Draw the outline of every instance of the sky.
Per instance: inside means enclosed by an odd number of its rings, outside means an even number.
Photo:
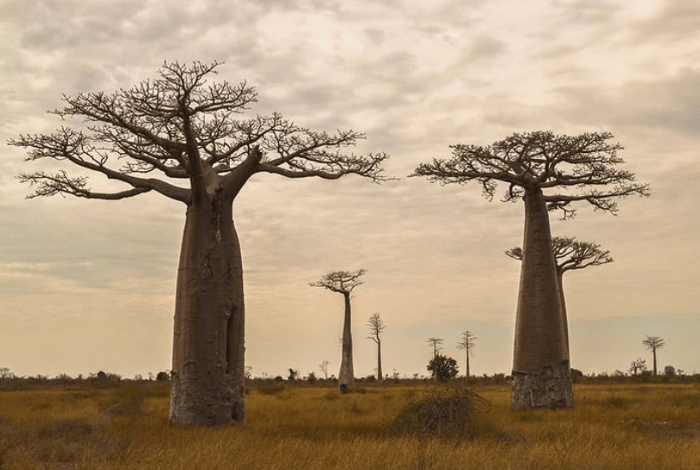
[[[183,205],[152,194],[115,202],[61,197],[26,199],[31,189],[17,180],[18,173],[61,169],[58,163],[24,161],[25,150],[4,144],[22,134],[48,133],[67,123],[46,111],[62,108],[62,94],[118,90],[155,76],[163,61],[221,61],[217,80],[254,85],[259,95],[250,115],[278,112],[299,125],[319,131],[350,129],[367,134],[353,151],[390,153],[385,174],[398,178],[380,185],[352,175],[336,182],[261,174],[252,178],[234,203],[234,216],[243,251],[246,305],[246,362],[255,376],[287,375],[288,368],[319,375],[323,360],[337,376],[343,315],[343,296],[308,286],[330,270],[369,270],[352,297],[355,373],[359,377],[375,373],[376,345],[368,339],[367,319],[377,311],[387,325],[383,338],[383,369],[387,374],[422,375],[432,354],[427,338],[444,338],[443,353],[456,358],[463,373],[465,355],[455,347],[461,332],[469,329],[478,339],[470,365],[472,374],[510,373],[520,263],[505,256],[503,251],[522,244],[523,204],[484,200],[478,185],[444,186],[408,176],[419,163],[450,156],[450,144],[487,145],[514,133],[548,129],[558,134],[608,131],[623,147],[624,167],[651,185],[652,197],[622,199],[617,217],[580,206],[573,221],[551,216],[552,233],[598,243],[614,257],[614,263],[565,274],[564,285],[569,316],[572,366],[588,374],[628,370],[635,358],[652,359],[641,343],[646,335],[662,336],[667,344],[658,353],[660,369],[669,364],[688,373],[700,373],[698,284],[700,260],[696,243],[700,220],[696,212],[700,174],[700,4],[690,0],[496,0],[368,1],[66,0],[0,0],[0,365],[19,375],[88,374],[103,370],[128,377],[170,369],[176,269],[185,213]]]

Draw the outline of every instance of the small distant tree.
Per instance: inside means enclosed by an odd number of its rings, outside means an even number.
[[[157,373],[156,377],[156,381],[161,382],[165,382],[169,381],[170,377],[170,374],[166,371],[161,371]]]
[[[668,365],[664,367],[664,375],[667,377],[674,377],[677,375],[675,367],[671,365]]]
[[[635,376],[639,373],[645,372],[647,368],[645,359],[640,358],[638,358],[632,362],[629,370],[631,374]]]
[[[430,337],[426,342],[432,347],[433,351],[433,358],[437,357],[439,352],[442,349],[443,339],[444,338]]]
[[[344,323],[342,339],[342,347],[341,362],[339,374],[339,389],[342,394],[351,391],[354,387],[354,375],[352,341],[351,316],[351,308],[350,299],[352,291],[364,283],[359,279],[368,271],[365,269],[360,269],[352,272],[344,271],[337,271],[331,272],[323,276],[319,281],[309,284],[313,287],[319,287],[327,289],[333,292],[342,294],[344,298],[345,308]]]
[[[292,381],[296,381],[299,375],[299,371],[289,368],[288,371],[288,376],[287,380]]]
[[[467,329],[461,335],[460,341],[457,344],[457,348],[465,351],[466,365],[466,372],[465,376],[468,380],[470,376],[470,360],[469,362],[470,355],[473,355],[473,351],[476,345],[476,341],[477,337]]]
[[[315,384],[317,380],[316,376],[314,372],[309,372],[307,379],[307,380],[311,386]]]
[[[379,313],[374,313],[369,319],[367,324],[370,330],[370,335],[367,337],[377,344],[377,380],[381,381],[383,377],[382,370],[381,343],[381,339],[380,335],[386,327]]]
[[[319,366],[319,367],[321,371],[324,375],[324,380],[328,380],[328,375],[329,371],[328,371],[330,363],[326,360],[324,360]]]
[[[427,368],[437,380],[441,382],[446,382],[458,375],[458,369],[457,362],[455,359],[442,355],[438,354],[428,363]]]
[[[8,367],[0,367],[0,379],[9,379],[14,377],[14,375],[10,370]]]
[[[664,339],[658,336],[649,336],[647,335],[645,339],[641,342],[646,348],[647,350],[651,350],[653,355],[653,376],[656,377],[657,375],[657,355],[656,353],[657,349],[662,348],[665,344]]]

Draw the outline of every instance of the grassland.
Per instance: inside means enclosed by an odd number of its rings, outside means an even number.
[[[288,387],[277,390],[252,390],[248,397],[248,421],[246,425],[214,429],[183,428],[167,424],[167,385],[151,383],[104,390],[47,390],[0,392],[0,469],[155,469],[178,470],[209,469],[534,469],[609,470],[650,469],[700,470],[700,384],[629,384],[609,385],[585,384],[576,386],[576,409],[565,411],[540,410],[515,413],[508,411],[509,391],[508,386],[482,386],[474,389],[489,402],[489,409],[477,419],[474,438],[445,435],[408,434],[392,431],[391,423],[402,409],[426,393],[423,386],[368,387],[356,393],[342,396],[329,387]]]

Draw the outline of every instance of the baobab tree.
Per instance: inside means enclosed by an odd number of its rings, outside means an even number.
[[[330,363],[327,360],[323,360],[319,367],[321,371],[324,375],[324,380],[328,380],[328,372]]]
[[[653,357],[653,376],[656,377],[657,375],[657,354],[656,356],[657,349],[662,348],[665,344],[664,339],[658,336],[648,336],[648,334],[642,342],[646,349],[652,351]]]
[[[367,326],[370,328],[370,334],[367,338],[373,340],[377,345],[377,378],[380,382],[383,378],[382,369],[381,342],[381,333],[385,330],[385,325],[379,313],[374,313],[368,320]]]
[[[476,345],[476,341],[477,337],[472,333],[468,329],[461,333],[461,338],[457,344],[457,348],[465,351],[466,365],[466,372],[465,376],[468,380],[470,376],[470,355],[473,355],[473,351]]]
[[[444,342],[443,338],[431,337],[425,342],[427,343],[432,347],[433,351],[433,358],[437,357],[437,356],[439,352],[442,348],[443,340]]]
[[[587,133],[576,136],[557,135],[544,131],[512,135],[489,146],[452,145],[452,157],[419,165],[411,176],[421,176],[442,184],[466,184],[474,180],[481,185],[483,194],[491,201],[500,182],[509,185],[503,201],[523,200],[525,212],[523,252],[515,331],[511,409],[518,410],[540,407],[573,407],[573,394],[565,325],[561,304],[559,284],[552,248],[549,212],[559,210],[565,219],[575,215],[574,203],[586,202],[596,209],[613,214],[618,211],[616,199],[634,195],[648,196],[649,186],[635,182],[634,173],[616,168],[624,161],[616,155],[622,146],[609,141],[614,137],[609,133]]]
[[[344,271],[337,271],[331,272],[325,275],[318,281],[310,284],[310,286],[324,288],[343,295],[345,308],[344,313],[344,322],[342,340],[341,363],[339,373],[339,389],[341,393],[346,393],[352,391],[354,387],[354,374],[351,319],[351,306],[350,299],[352,291],[364,283],[359,279],[368,271],[365,269],[361,269],[352,272]]]
[[[365,136],[349,129],[332,134],[301,128],[277,114],[244,118],[244,113],[257,99],[256,89],[246,83],[209,82],[217,72],[218,63],[184,65],[176,62],[162,64],[158,77],[112,93],[92,92],[63,97],[65,107],[52,113],[62,118],[80,118],[88,124],[78,130],[64,126],[51,135],[22,135],[9,144],[29,149],[27,161],[50,160],[80,170],[73,175],[63,167],[53,174],[43,171],[21,174],[19,179],[36,188],[29,197],[67,195],[91,199],[118,200],[154,192],[185,205],[186,215],[176,287],[171,399],[169,415],[171,422],[193,425],[217,425],[244,421],[244,305],[241,251],[233,217],[232,202],[254,174],[267,173],[290,178],[318,177],[333,180],[352,173],[377,182],[383,180],[381,166],[386,154],[352,155],[343,152]],[[91,190],[86,173],[105,177],[116,184],[103,191]]]
[[[634,375],[636,376],[638,372],[642,372],[646,370],[646,362],[645,360],[641,358],[637,358],[636,360],[632,361],[629,371]]]
[[[552,237],[552,251],[554,256],[559,287],[561,304],[567,351],[569,350],[568,323],[568,316],[563,287],[563,276],[565,272],[611,263],[613,259],[610,255],[609,251],[603,251],[599,244],[579,241],[572,237]],[[523,257],[523,252],[521,247],[515,247],[506,251],[505,254],[514,259],[522,261]]]

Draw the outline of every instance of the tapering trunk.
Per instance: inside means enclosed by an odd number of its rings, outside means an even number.
[[[653,358],[653,376],[656,377],[657,375],[657,365],[656,348],[652,348]]]
[[[244,421],[244,308],[242,266],[239,242],[233,223],[232,209],[233,197],[227,198],[218,192],[188,206],[177,283],[173,354],[171,399],[169,416],[172,423],[212,426]]]
[[[559,290],[561,303],[561,307],[562,319],[564,330],[564,335],[566,342],[565,346],[566,348],[567,357],[570,357],[569,335],[568,332],[568,316],[564,294],[563,283],[563,272],[557,268],[557,274],[559,286]]]
[[[470,370],[469,353],[469,349],[467,346],[466,351],[466,378],[469,379],[470,377]]]
[[[378,337],[377,340],[377,346],[378,350],[377,355],[378,364],[377,371],[377,377],[379,381],[383,380],[382,364],[381,351],[381,339],[380,341]]]
[[[514,411],[541,407],[556,408],[573,406],[572,384],[569,363],[568,342],[560,292],[560,285],[551,243],[551,235],[547,207],[540,188],[527,188],[524,195],[525,213],[525,224],[522,263],[515,332],[513,374],[513,383],[511,407]]]
[[[346,393],[352,391],[354,387],[354,372],[353,361],[352,342],[351,319],[350,293],[343,293],[345,306],[344,323],[342,341],[342,347],[341,362],[339,374],[339,389],[341,393]]]

